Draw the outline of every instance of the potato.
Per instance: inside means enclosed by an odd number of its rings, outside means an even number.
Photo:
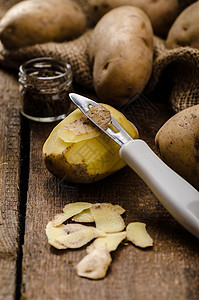
[[[194,186],[199,190],[199,103],[178,113],[169,119],[160,129],[157,133],[155,139],[156,146],[159,151],[161,157],[169,166],[183,177]]]
[[[14,49],[24,46],[32,45],[33,44],[54,41],[58,42],[72,39],[80,35],[86,29],[86,17],[79,5],[71,0],[47,0],[43,1],[39,0],[25,0],[15,5],[8,10],[1,20],[0,25],[0,38],[5,48]]]
[[[196,2],[189,6],[179,15],[170,29],[166,41],[166,46],[169,48],[174,48],[182,46],[188,46],[199,49],[199,1]]]
[[[125,163],[120,159],[119,152],[120,147],[114,141],[104,134],[99,131],[98,136],[94,135],[87,139],[83,135],[82,140],[77,139],[75,142],[66,142],[59,137],[59,130],[70,124],[73,126],[73,122],[83,115],[77,108],[55,127],[46,141],[43,148],[44,161],[48,170],[53,174],[62,180],[79,183],[87,183],[99,180],[124,167]],[[133,138],[138,138],[138,133],[136,128],[117,110],[107,105],[102,105],[109,110],[111,114],[124,128]],[[94,132],[99,129],[93,128]],[[84,122],[82,122],[82,127],[84,127]]]
[[[90,60],[93,62],[93,78],[95,91],[101,100],[106,103],[116,106],[123,105],[135,98],[142,92],[150,77],[152,69],[153,55],[153,33],[150,20],[147,16],[141,9],[130,6],[124,6],[113,9],[105,15],[104,15],[95,27],[92,34],[92,38],[89,51]]]
[[[158,35],[162,37],[166,37],[170,27],[179,13],[178,0],[159,0],[155,1],[147,0],[114,0],[116,1],[110,0],[88,0],[88,9],[89,13],[92,17],[95,23],[106,13],[110,10],[117,7],[125,5],[130,5],[141,8],[148,16],[152,23],[153,29],[156,35]]]

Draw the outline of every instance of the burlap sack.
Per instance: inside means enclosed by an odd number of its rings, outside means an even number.
[[[186,108],[194,105],[199,104],[199,50],[188,47],[182,47],[171,50],[166,48],[163,41],[156,37],[155,36],[154,43],[154,52],[153,69],[151,77],[146,88],[144,92],[147,94],[153,91],[161,80],[164,80],[163,85],[169,89],[169,101],[174,112],[178,112]]]
[[[154,91],[158,83],[162,80],[164,80],[164,85],[168,86],[169,92],[168,101],[175,113],[186,108],[199,103],[199,50],[187,47],[183,47],[172,50],[165,49],[164,41],[156,37],[154,39],[154,53],[153,70],[149,81],[143,93],[146,95]],[[7,51],[0,43],[0,65],[6,67],[17,69],[21,63],[29,59],[37,57],[50,56],[60,58],[71,64],[75,82],[89,89],[93,89],[92,68],[91,63],[89,60],[88,51],[92,33],[92,29],[90,29],[80,37],[72,41],[60,43],[47,43],[26,47],[13,51]],[[79,0],[78,2],[83,6],[86,0]]]

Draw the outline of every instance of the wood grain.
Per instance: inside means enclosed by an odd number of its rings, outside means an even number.
[[[165,210],[142,181],[131,169],[127,167],[102,181],[87,185],[69,184],[61,182],[52,176],[46,169],[42,160],[42,146],[54,125],[35,124],[31,125],[30,173],[26,219],[26,227],[23,260],[23,280],[22,299],[61,299],[79,300],[122,299],[126,300],[133,299],[139,300],[150,299],[178,299],[182,300],[189,299],[198,299],[199,295],[198,283],[199,273],[199,241],[181,227]],[[154,239],[154,248],[146,250],[142,250],[131,245],[122,244],[112,255],[113,261],[105,279],[96,281],[78,277],[75,271],[75,265],[85,254],[85,249],[59,251],[48,245],[45,233],[45,227],[47,223],[56,213],[60,212],[65,204],[76,201],[103,202],[109,202],[122,205],[126,209],[125,218],[126,225],[132,221],[141,221],[146,223],[149,232]],[[141,135],[150,145],[154,150],[154,134],[170,114],[166,104],[150,104],[147,99],[143,100],[145,108],[145,114],[140,112],[143,108],[139,103],[129,107],[124,108],[124,112],[130,120],[134,121],[140,130]],[[135,108],[140,113],[139,117],[134,115]],[[151,109],[155,113],[152,117]]]
[[[30,123],[19,116],[18,87],[16,77],[4,70],[0,70],[0,236],[0,300],[18,300],[22,299],[33,300],[111,300],[199,300],[199,240],[194,237],[180,226],[165,210],[138,176],[128,167],[97,183],[86,185],[82,185],[60,182],[47,171],[42,160],[42,147],[44,142],[55,124],[48,124]],[[76,201],[103,202],[109,202],[122,205],[126,210],[124,217],[126,224],[132,221],[141,221],[147,223],[147,228],[154,240],[154,248],[143,250],[123,242],[116,251],[111,254],[113,260],[106,277],[102,280],[94,281],[78,277],[75,270],[75,266],[86,253],[85,249],[59,251],[48,245],[44,227],[55,214],[60,212],[65,204]],[[157,101],[151,101],[143,96],[134,103],[121,109],[128,118],[135,123],[140,132],[140,136],[155,150],[154,137],[157,131],[171,114],[168,104],[162,98],[162,92],[160,96],[156,96]],[[20,1],[14,0],[0,0],[0,17],[14,4]],[[26,204],[26,188],[28,191]],[[29,136],[29,125],[31,129]],[[28,156],[30,151],[30,161]]]
[[[14,299],[14,296],[16,287],[15,283],[16,279],[16,266],[18,246],[18,222],[19,190],[18,192],[19,184],[20,150],[20,120],[18,106],[19,108],[18,97],[18,87],[16,79],[12,76],[0,70],[0,149],[0,271],[0,299],[4,300],[10,299]]]

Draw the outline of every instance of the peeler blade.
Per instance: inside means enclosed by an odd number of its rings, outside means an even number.
[[[90,107],[98,104],[100,104],[88,98],[75,93],[70,93],[69,96],[72,101],[87,117],[89,119],[102,131],[115,141],[115,142],[121,146],[127,143],[128,142],[133,140],[127,132],[120,125],[111,115],[111,126],[109,126],[106,130],[101,127],[87,112],[89,111]]]

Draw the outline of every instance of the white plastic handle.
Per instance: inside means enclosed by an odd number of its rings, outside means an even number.
[[[170,168],[159,158],[143,140],[138,139],[129,142],[121,147],[120,151],[120,155],[123,160],[139,175],[152,191],[162,204],[175,219],[185,228],[198,238],[199,238],[199,193],[196,189]]]

